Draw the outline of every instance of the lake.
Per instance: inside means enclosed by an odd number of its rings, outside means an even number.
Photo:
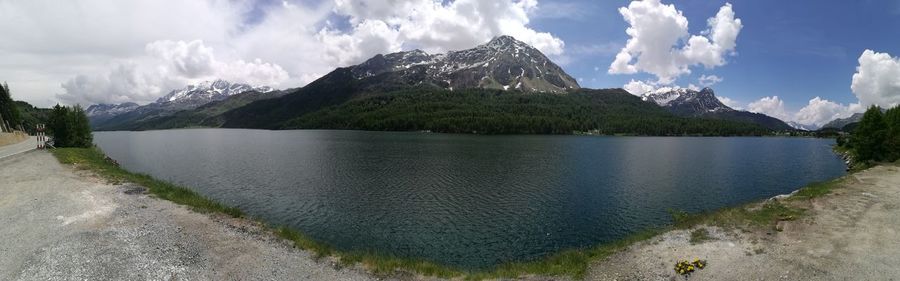
[[[126,169],[192,188],[201,194],[240,209],[273,224],[289,226],[341,250],[366,250],[406,257],[416,257],[468,269],[479,269],[510,261],[530,260],[570,248],[590,246],[618,239],[638,231],[671,223],[668,210],[705,211],[788,193],[811,182],[829,180],[845,174],[845,165],[831,150],[832,139],[756,137],[608,137],[586,136],[488,136],[392,132],[308,130],[280,131],[223,129],[193,129],[134,132],[94,132],[94,142]]]

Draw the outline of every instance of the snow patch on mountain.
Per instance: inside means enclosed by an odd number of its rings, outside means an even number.
[[[567,74],[538,50],[510,36],[499,36],[487,43],[471,49],[449,52],[445,54],[429,54],[421,50],[415,50],[376,56],[361,64],[351,67],[351,71],[356,79],[363,79],[387,73],[398,75],[412,84],[427,83],[450,89],[483,88],[510,90],[519,90],[529,92],[547,92],[562,93],[572,89],[580,88],[576,80]]]

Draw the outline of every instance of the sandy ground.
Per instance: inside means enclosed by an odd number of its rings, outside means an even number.
[[[632,247],[592,266],[587,280],[900,280],[900,166],[879,166],[851,176],[849,183],[830,194],[807,203],[811,215],[795,221],[783,222],[784,231],[764,230],[749,232],[706,227],[715,240],[695,245],[689,243],[690,231],[673,231]],[[676,276],[673,269],[677,259],[690,260],[696,258],[708,260],[708,267],[687,277]]]
[[[141,187],[124,185],[109,185],[90,175],[62,166],[49,152],[33,151],[0,159],[0,236],[0,280],[368,280],[374,278],[357,268],[336,269],[328,260],[315,261],[306,252],[295,249],[251,222],[218,215],[199,214],[181,206],[145,195]]]

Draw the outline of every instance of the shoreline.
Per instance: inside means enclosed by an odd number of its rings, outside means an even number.
[[[267,231],[294,244],[298,248],[308,251],[317,259],[326,258],[338,267],[360,267],[373,276],[387,277],[397,275],[425,277],[480,279],[535,277],[568,277],[576,279],[585,277],[597,261],[616,254],[645,241],[679,230],[708,222],[708,217],[713,214],[748,208],[771,200],[758,201],[735,207],[716,210],[709,213],[686,216],[672,225],[650,229],[627,236],[622,239],[585,248],[564,250],[537,260],[503,264],[486,271],[467,271],[422,260],[393,257],[376,253],[347,252],[334,250],[331,246],[308,238],[301,233],[284,227],[267,225],[257,218],[248,218],[238,210],[208,200],[187,189],[156,180],[146,175],[133,174],[106,161],[100,149],[80,149],[84,161],[91,154],[89,165],[81,165],[80,169],[86,169],[113,181],[127,181],[128,178],[137,179],[145,184],[169,186],[180,189],[200,198],[175,203],[189,206],[193,209],[202,213],[225,213],[237,218],[264,225]],[[737,220],[750,220],[757,214],[752,212],[742,214]],[[61,164],[78,160],[62,158],[54,151]],[[791,194],[795,194],[810,187],[802,187]],[[838,181],[853,174],[848,174],[831,182]],[[765,219],[779,219],[769,214]],[[160,199],[171,199],[164,197]]]

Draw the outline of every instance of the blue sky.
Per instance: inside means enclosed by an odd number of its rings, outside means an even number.
[[[70,1],[32,0],[28,1],[0,1],[0,33],[13,40],[0,40],[0,79],[9,82],[14,97],[40,106],[130,102],[147,103],[186,85],[215,79],[285,88],[300,87],[341,66],[355,65],[377,54],[420,48],[432,53],[471,48],[500,35],[511,35],[545,52],[586,88],[626,87],[636,94],[662,87],[703,85],[698,78],[712,75],[722,80],[711,85],[725,103],[737,108],[768,114],[783,120],[816,125],[857,112],[869,105],[891,106],[900,103],[900,9],[900,0],[837,1],[761,0],[707,1],[641,0],[635,1],[483,0],[264,0],[250,1],[224,0],[74,0]],[[625,32],[630,27],[641,32],[630,35]]]
[[[900,55],[900,34],[895,29],[900,26],[900,1],[809,1],[739,0],[731,1],[737,18],[741,19],[744,27],[737,39],[736,56],[729,57],[726,65],[712,69],[694,66],[692,75],[680,77],[676,83],[685,86],[689,83],[697,84],[697,79],[703,74],[720,76],[724,80],[713,87],[718,94],[746,103],[768,96],[776,95],[782,98],[789,109],[799,109],[815,96],[846,104],[858,101],[850,90],[851,78],[858,65],[857,59],[865,49]],[[616,9],[626,5],[628,1],[541,1],[542,6],[565,2],[581,11],[573,17],[536,18],[533,23],[536,29],[553,33],[565,41],[567,47],[601,45],[622,47],[629,38],[625,33],[626,23]],[[619,87],[632,79],[650,79],[653,75],[612,75],[605,73],[617,51],[597,53],[573,60],[563,67],[573,76],[583,78],[582,86],[596,88]],[[671,1],[689,20],[691,33],[695,34],[706,28],[706,19],[714,15],[726,1]]]

